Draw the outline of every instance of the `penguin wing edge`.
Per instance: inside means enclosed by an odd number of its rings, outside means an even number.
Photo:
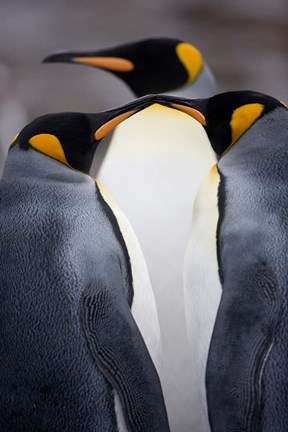
[[[145,431],[169,432],[168,420],[159,378],[148,351],[132,315],[127,301],[124,295],[120,295],[102,287],[98,289],[89,289],[83,293],[81,307],[81,318],[87,344],[93,360],[118,394],[128,430],[132,432]]]
[[[206,374],[206,382],[209,418],[212,430],[216,432],[221,432],[228,427],[230,431],[243,430],[250,432],[257,432],[260,427],[260,410],[262,387],[262,377],[265,364],[274,342],[275,330],[279,316],[279,295],[277,287],[277,278],[268,264],[263,261],[246,266],[245,272],[241,268],[233,271],[233,277],[228,279],[224,284],[222,297],[218,311],[209,352]]]

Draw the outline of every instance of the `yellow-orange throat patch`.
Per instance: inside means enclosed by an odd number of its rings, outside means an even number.
[[[188,74],[188,79],[186,84],[190,84],[196,79],[199,74],[201,70],[203,65],[203,61],[202,56],[198,49],[191,45],[187,43],[182,42],[177,45],[176,50],[177,56],[184,66]]]
[[[29,139],[29,143],[33,148],[48,156],[61,162],[68,166],[69,166],[67,161],[61,144],[59,140],[55,135],[49,134],[38,134]]]

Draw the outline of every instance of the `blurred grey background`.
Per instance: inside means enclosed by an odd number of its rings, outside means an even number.
[[[91,0],[51,0],[47,1],[31,0],[0,0],[0,143],[5,147],[26,121],[44,113],[69,110],[92,112],[106,109],[131,99],[131,92],[110,73],[78,65],[56,64],[40,64],[43,57],[56,50],[67,49],[97,49],[137,39],[158,36],[176,37],[194,43],[201,51],[217,78],[220,91],[236,89],[251,89],[266,93],[287,102],[288,96],[288,25],[288,0],[243,0],[239,2],[224,0]]]
[[[283,101],[288,102],[288,0],[243,0],[239,2],[224,0],[104,0],[50,0],[45,2],[37,0],[0,0],[0,173],[8,146],[15,134],[30,120],[36,116],[50,112],[71,111],[95,112],[110,108],[132,99],[131,92],[110,73],[78,65],[56,64],[41,64],[41,60],[52,51],[65,49],[86,50],[98,49],[147,37],[164,36],[176,37],[192,43],[199,48],[218,81],[220,91],[250,89],[269,94]],[[177,386],[177,381],[189,387],[183,367],[183,376],[170,376],[175,383],[175,393],[169,397],[179,401],[176,411],[170,419],[172,432],[191,432],[185,421],[185,416],[189,415],[189,402],[181,393],[181,386]],[[179,417],[183,419],[181,429],[176,427]]]

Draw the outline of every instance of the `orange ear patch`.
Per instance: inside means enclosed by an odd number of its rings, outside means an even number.
[[[184,42],[182,42],[177,45],[176,50],[177,56],[184,66],[188,74],[188,80],[186,84],[190,84],[196,79],[200,72],[203,66],[203,61],[202,56],[198,49],[191,45]]]
[[[253,103],[251,104],[247,104],[240,107],[234,110],[230,123],[231,130],[232,134],[232,141],[231,146],[235,143],[245,131],[249,129],[252,124],[259,118],[261,114],[264,109],[264,105],[257,103]]]
[[[65,165],[69,166],[64,153],[62,146],[60,142],[56,136],[51,134],[38,134],[29,139],[29,143],[34,149],[39,151],[44,154],[65,164]]]

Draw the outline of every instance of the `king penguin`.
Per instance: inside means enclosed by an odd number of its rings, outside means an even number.
[[[188,355],[183,294],[183,267],[186,246],[191,224],[192,207],[197,189],[202,178],[217,160],[203,129],[196,121],[193,122],[183,113],[155,104],[118,126],[107,149],[99,146],[100,154],[95,160],[94,173],[109,189],[127,216],[137,235],[146,260],[157,304],[163,344],[163,372],[161,377],[171,428],[176,431],[187,431],[192,428],[190,407],[192,402],[193,390],[190,385],[191,379],[191,361]],[[168,92],[177,95],[193,97],[208,97],[216,92],[216,84],[213,76],[202,55],[196,47],[179,39],[157,38],[139,41],[99,51],[74,52],[70,51],[56,53],[47,57],[43,62],[62,62],[86,65],[101,68],[112,73],[125,82],[132,91],[138,96],[150,93]],[[127,187],[121,187],[120,178]]]
[[[219,155],[219,161],[202,184],[195,202],[193,226],[186,262],[187,280],[190,276],[190,300],[187,306],[193,309],[190,331],[194,332],[195,350],[199,349],[198,381],[199,395],[207,392],[208,412],[212,432],[234,431],[239,432],[286,432],[288,421],[288,322],[287,318],[288,304],[288,185],[287,167],[288,163],[288,112],[285,104],[269,96],[250,91],[240,91],[221,94],[208,99],[191,100],[165,97],[168,106],[184,110],[198,120],[204,126],[214,151]],[[204,430],[209,430],[208,420],[202,410]],[[206,390],[203,382],[206,369]],[[197,257],[191,253],[199,250]]]
[[[62,432],[170,431],[160,381],[151,357],[155,360],[160,340],[159,327],[154,298],[140,248],[129,225],[119,210],[115,210],[105,190],[88,175],[96,147],[105,134],[120,121],[149,105],[150,98],[142,98],[123,107],[97,114],[67,113],[49,114],[36,119],[22,130],[10,147],[0,185],[0,225],[1,229],[0,252],[0,315],[1,319],[0,370],[1,395],[0,400],[0,431],[37,432],[41,431]]]

